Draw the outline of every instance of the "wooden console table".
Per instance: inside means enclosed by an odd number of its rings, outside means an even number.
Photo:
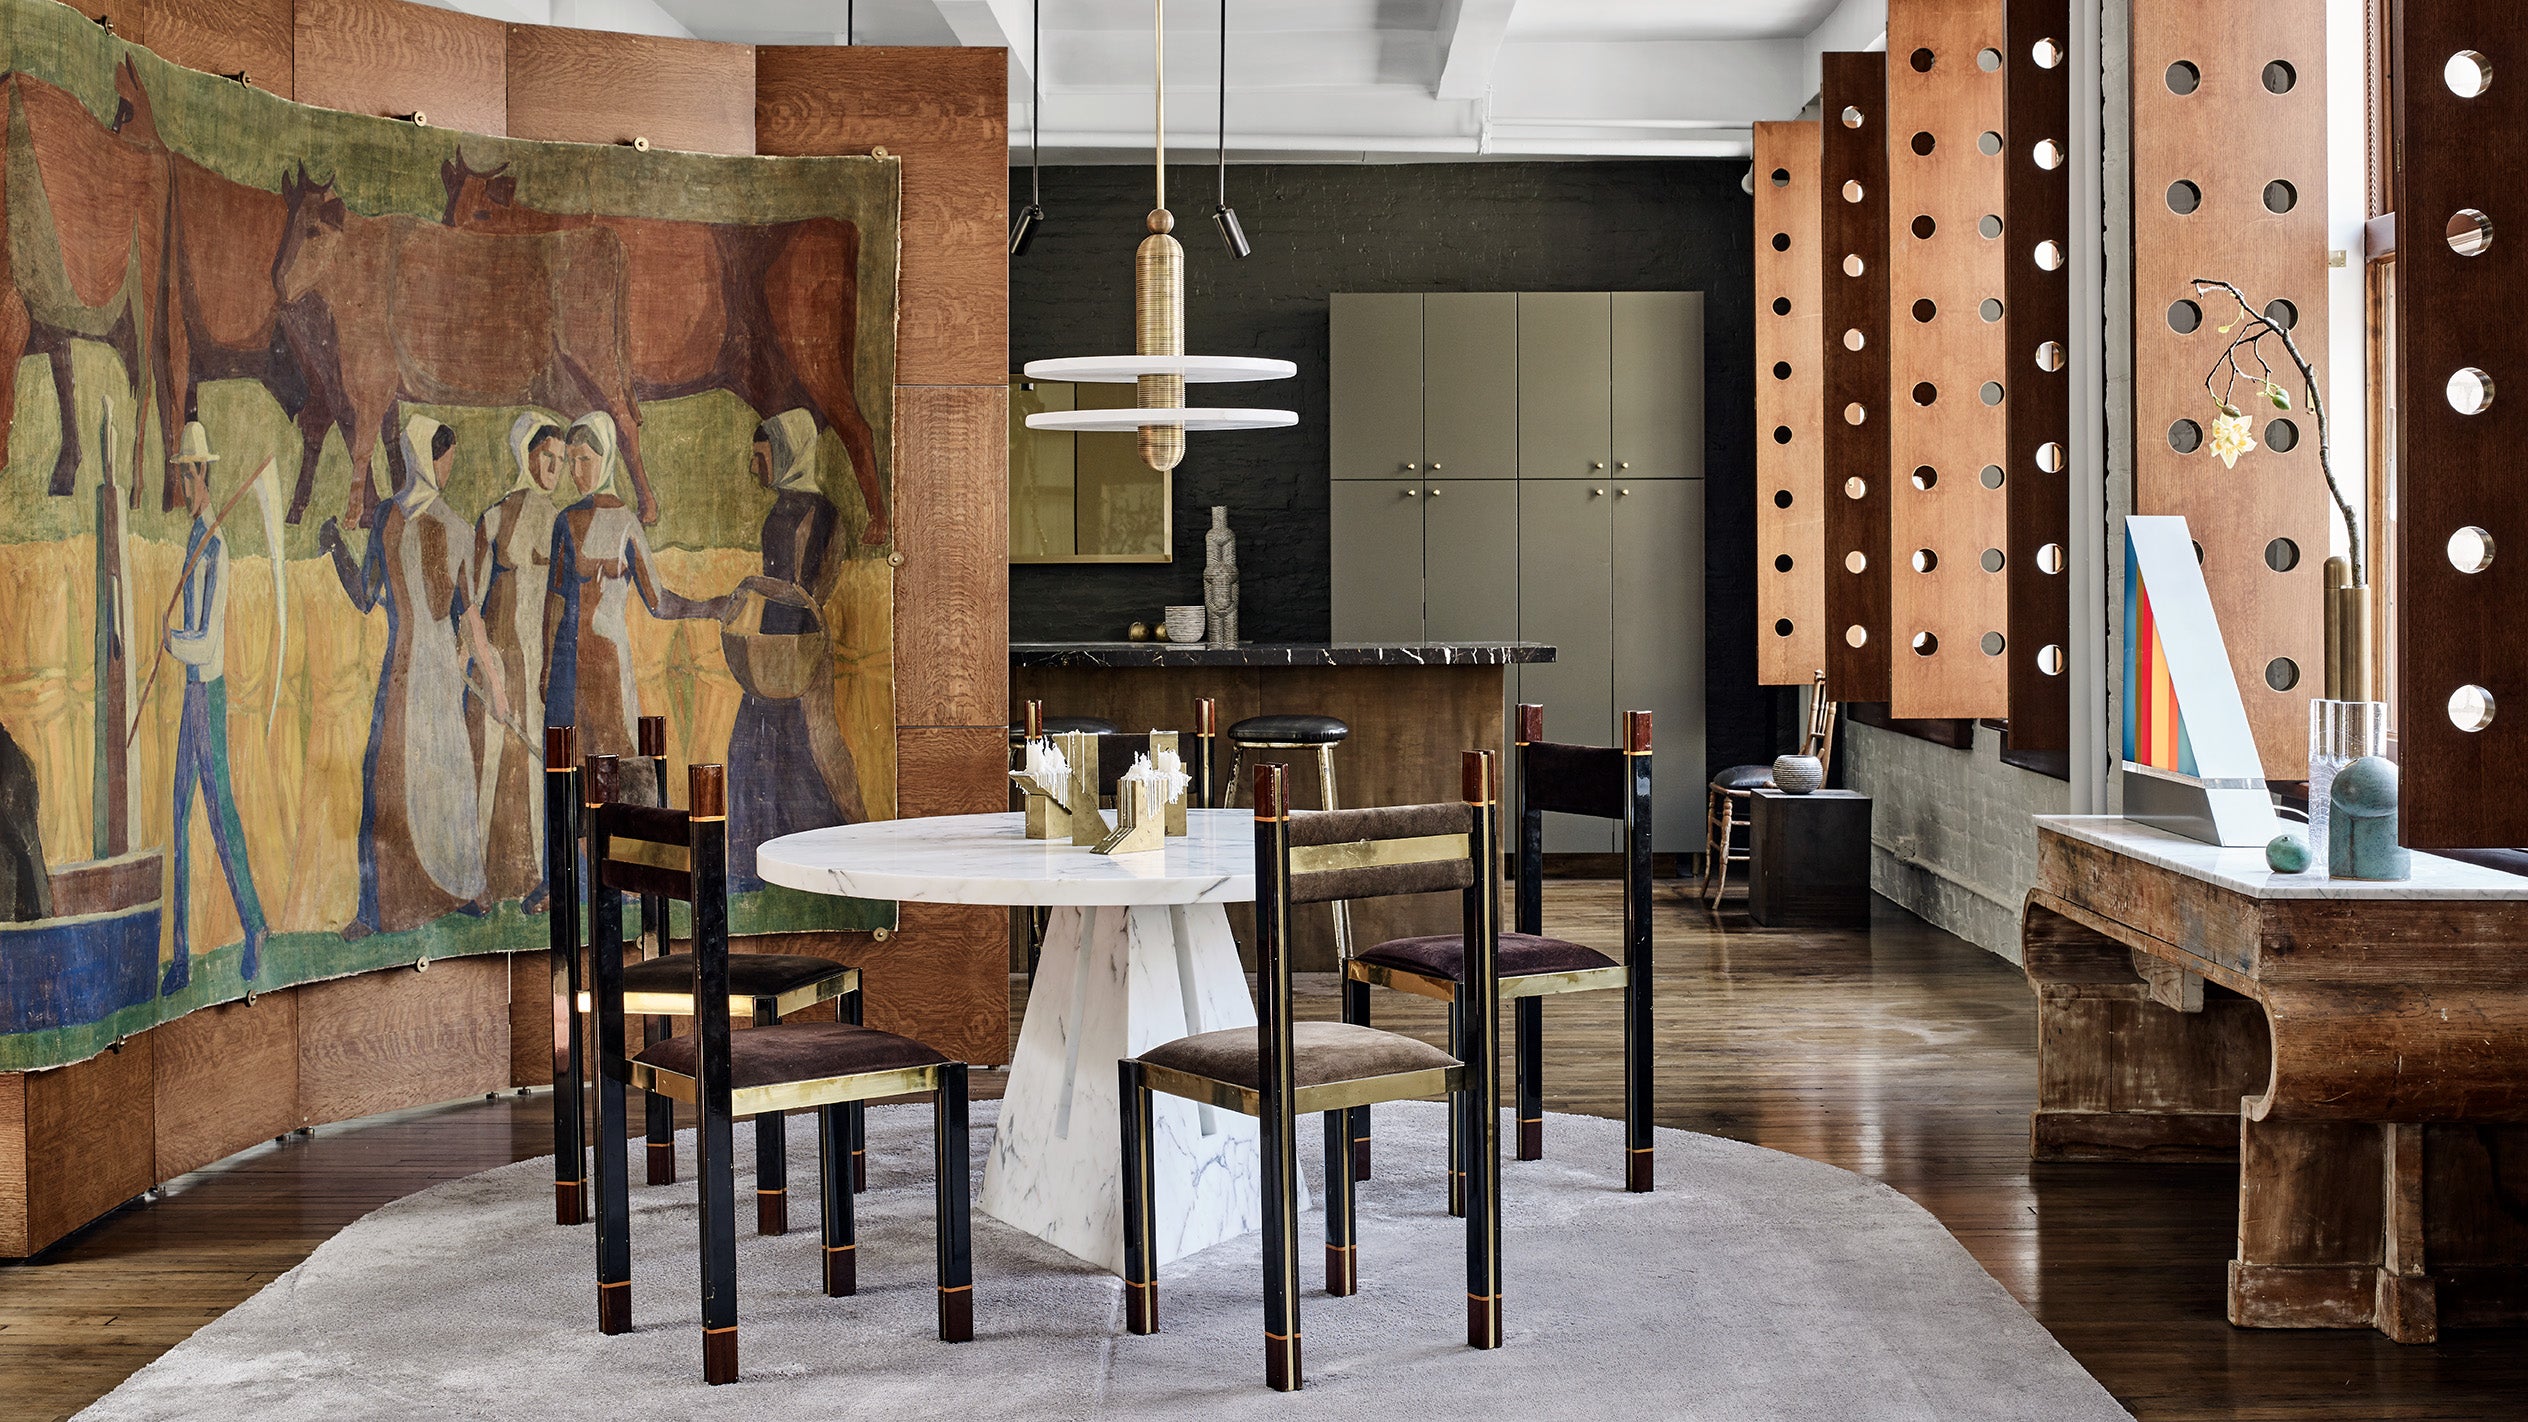
[[[2037,1161],[2239,1160],[2238,1254],[2229,1267],[2228,1318],[2250,1327],[2374,1327],[2399,1342],[2433,1342],[2439,1328],[2528,1322],[2528,879],[2418,853],[2410,882],[2366,884],[2270,873],[2259,849],[2223,850],[2113,817],[2039,817],[2040,866],[2023,925],[2024,965],[2038,997],[2039,1091],[2030,1144]]]

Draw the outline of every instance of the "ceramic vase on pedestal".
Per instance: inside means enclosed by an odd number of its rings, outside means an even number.
[[[1238,615],[1238,563],[1235,537],[1228,527],[1226,506],[1212,506],[1212,522],[1205,539],[1206,561],[1203,576],[1204,604],[1210,644],[1220,646],[1234,646],[1239,642]]]
[[[2333,780],[2343,767],[2362,757],[2385,754],[2388,723],[2387,708],[2384,702],[2313,699],[2310,706],[2308,845],[2312,869],[2325,870],[2328,866],[2330,795]]]

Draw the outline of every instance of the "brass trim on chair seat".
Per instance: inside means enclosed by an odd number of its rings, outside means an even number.
[[[762,1086],[730,1089],[730,1115],[735,1118],[939,1090],[943,1062],[924,1066],[776,1083]],[[626,1084],[690,1105],[699,1104],[694,1077],[635,1060],[627,1062]]]
[[[1468,835],[1462,833],[1408,838],[1371,840],[1292,848],[1288,857],[1292,875],[1461,860],[1469,854]]]
[[[1293,1094],[1293,1113],[1302,1115],[1397,1100],[1418,1099],[1456,1092],[1463,1085],[1463,1065],[1453,1065],[1297,1087]],[[1185,1071],[1142,1062],[1148,1089],[1251,1116],[1260,1115],[1260,1093],[1252,1088]]]
[[[805,1008],[861,990],[860,969],[837,965],[837,973],[774,997],[776,1021]],[[625,1010],[632,1014],[685,1017],[693,1015],[691,993],[644,993],[627,991],[624,995]],[[729,998],[733,1015],[742,1014],[753,1018],[755,999],[732,992]]]
[[[1622,963],[1609,966],[1558,972],[1499,977],[1499,997],[1504,1000],[1625,987],[1628,971]],[[1343,965],[1345,978],[1445,1002],[1454,1002],[1457,987],[1453,979],[1354,958]]]

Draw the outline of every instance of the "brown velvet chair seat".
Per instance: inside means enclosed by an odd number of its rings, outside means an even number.
[[[740,1089],[937,1065],[948,1059],[922,1043],[879,1030],[849,1023],[801,1023],[742,1030],[730,1034],[730,1087]],[[634,1060],[675,1076],[694,1075],[695,1036],[683,1033],[647,1047]]]
[[[843,963],[811,955],[733,952],[728,957],[730,996],[748,998],[777,997],[850,971]],[[690,954],[680,953],[623,965],[623,987],[628,994],[691,994],[694,982],[694,962]]]
[[[1616,967],[1615,961],[1599,951],[1561,939],[1505,931],[1498,936],[1498,972],[1502,978]],[[1463,941],[1459,935],[1436,935],[1390,940],[1356,955],[1356,961],[1382,965],[1455,981],[1462,975]]]
[[[1293,1083],[1299,1089],[1456,1066],[1457,1059],[1440,1049],[1401,1034],[1335,1022],[1294,1022]],[[1261,1078],[1257,1027],[1218,1030],[1178,1039],[1144,1053],[1138,1060],[1147,1065],[1190,1074],[1249,1091],[1259,1090]]]

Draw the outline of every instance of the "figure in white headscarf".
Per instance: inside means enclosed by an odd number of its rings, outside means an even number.
[[[389,640],[375,702],[364,771],[358,914],[342,931],[349,938],[416,928],[450,912],[483,913],[484,878],[474,751],[465,720],[469,656],[495,718],[511,720],[505,680],[476,603],[475,530],[439,497],[454,458],[455,431],[424,415],[407,418],[400,444],[401,482],[393,498],[374,512],[364,557],[354,561],[333,519],[320,528],[319,544],[332,558],[345,593],[363,613],[385,605]]]
[[[566,439],[565,466],[579,495],[553,526],[544,626],[548,649],[543,695],[547,725],[577,725],[582,754],[635,755],[639,703],[627,619],[629,598],[635,590],[653,618],[719,618],[723,603],[686,598],[660,583],[637,513],[612,491],[622,468],[617,428],[609,415],[596,411],[574,422]]]
[[[755,887],[755,848],[766,840],[797,831],[859,821],[866,818],[854,761],[841,736],[836,710],[830,633],[823,610],[842,563],[834,547],[838,513],[818,483],[819,431],[809,411],[796,408],[758,426],[752,446],[751,471],[776,496],[761,531],[762,574],[749,576],[730,600],[722,648],[743,693],[730,738],[729,862],[733,887]]]
[[[474,561],[482,586],[477,601],[515,711],[514,725],[540,729],[544,724],[541,691],[545,662],[544,603],[553,531],[559,508],[553,497],[563,469],[564,429],[554,418],[532,410],[516,418],[508,435],[514,475],[509,490],[477,519]],[[482,756],[477,789],[488,902],[520,898],[530,913],[544,906],[543,797],[538,755],[487,714],[487,705],[477,697],[470,702],[473,732]]]

